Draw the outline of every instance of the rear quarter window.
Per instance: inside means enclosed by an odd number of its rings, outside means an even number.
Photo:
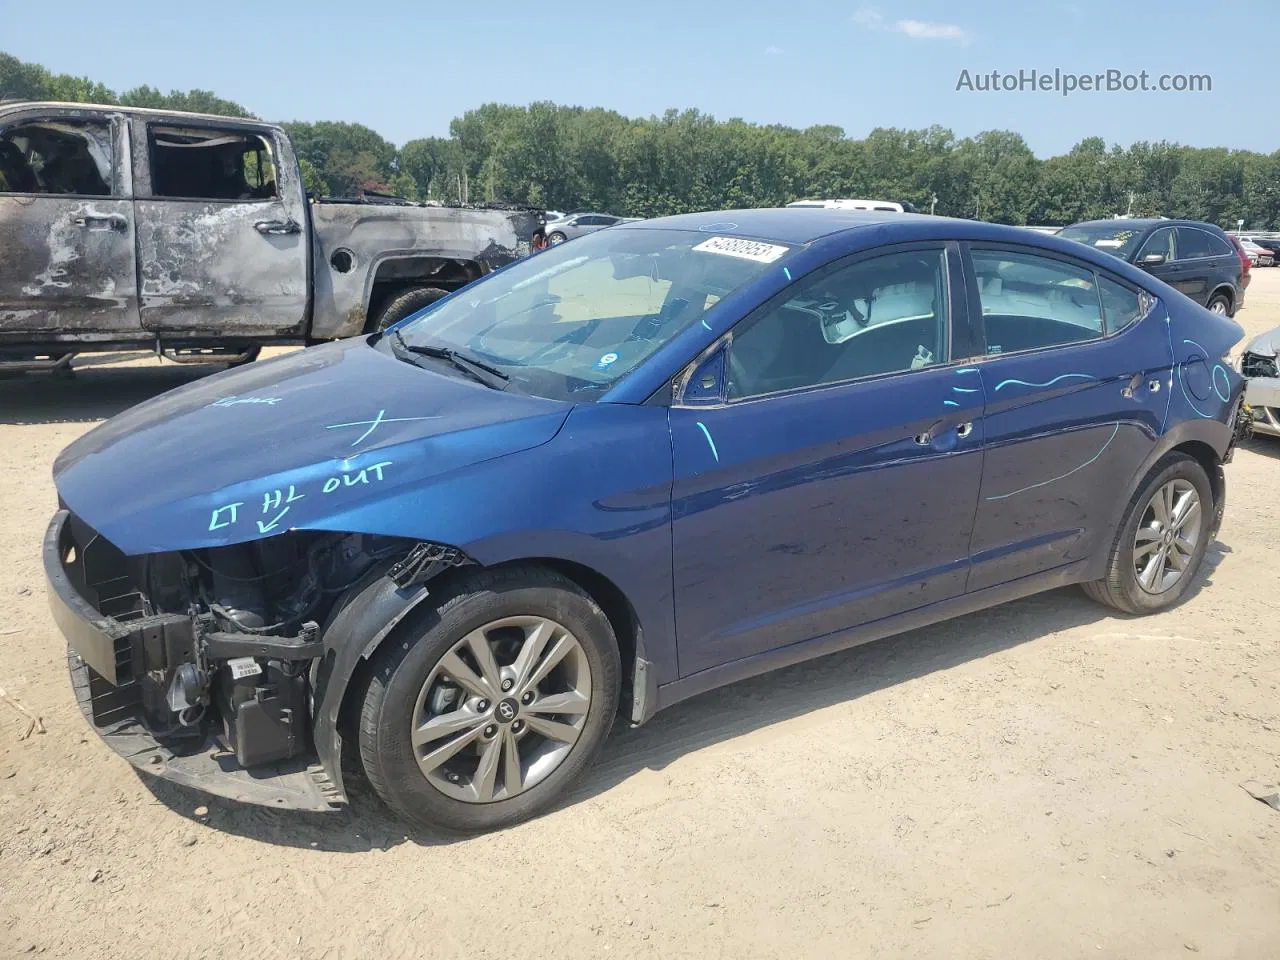
[[[1103,276],[1098,276],[1098,288],[1103,310],[1106,332],[1112,333],[1125,329],[1145,315],[1149,308],[1149,295],[1142,294],[1132,288]]]

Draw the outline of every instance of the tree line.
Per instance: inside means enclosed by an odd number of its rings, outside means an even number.
[[[1269,154],[1223,148],[1194,148],[1164,141],[1108,146],[1100,137],[1085,138],[1063,155],[1038,159],[1017,132],[993,130],[962,138],[938,124],[922,130],[878,128],[860,140],[833,126],[798,128],[717,119],[696,110],[670,111],[661,116],[631,119],[613,111],[540,102],[524,106],[485,103],[451,122],[449,137],[416,138],[398,147],[364,124],[326,121],[282,123],[294,142],[309,191],[342,197],[377,191],[424,201],[525,204],[559,210],[591,209],[644,217],[711,209],[779,205],[805,197],[862,197],[910,202],[923,212],[1015,224],[1062,224],[1128,213],[1198,219],[1233,229],[1241,218],[1249,229],[1280,229],[1280,150]],[[204,90],[162,92],[146,85],[118,93],[89,78],[59,74],[0,52],[0,97],[105,103],[253,117],[249,109]]]

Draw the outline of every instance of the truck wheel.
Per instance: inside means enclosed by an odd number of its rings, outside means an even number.
[[[446,296],[448,291],[432,287],[416,287],[405,291],[386,303],[376,317],[369,332],[379,332]]]
[[[403,623],[376,652],[357,721],[359,752],[367,778],[380,797],[400,816],[427,829],[472,832],[500,828],[542,813],[561,799],[599,752],[612,725],[619,698],[620,661],[615,636],[601,608],[572,581],[543,567],[520,567],[474,573],[443,593],[438,605]]]

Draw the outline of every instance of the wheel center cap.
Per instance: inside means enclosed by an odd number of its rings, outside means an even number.
[[[503,723],[509,723],[513,721],[518,714],[519,710],[518,702],[512,698],[507,698],[499,701],[495,708],[495,715],[498,720]]]

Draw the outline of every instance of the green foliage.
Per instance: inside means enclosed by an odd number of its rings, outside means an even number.
[[[299,158],[299,164],[304,188],[307,193],[315,198],[330,195],[330,187],[313,164],[304,158]]]
[[[859,140],[835,126],[815,126],[803,130],[713,118],[696,110],[671,110],[659,117],[627,118],[613,111],[539,102],[523,106],[487,103],[452,121],[449,136],[412,139],[400,149],[358,122],[293,122],[284,124],[295,145],[308,191],[349,197],[367,189],[442,203],[498,201],[565,210],[598,209],[624,215],[653,216],[711,209],[779,205],[798,198],[853,197],[909,201],[925,212],[1013,223],[1061,224],[1125,213],[1202,219],[1232,228],[1240,218],[1251,228],[1280,228],[1280,155],[1139,141],[1126,149],[1088,137],[1065,154],[1040,161],[1015,131],[988,131],[962,139],[940,125],[917,131],[881,127]],[[0,97],[112,103],[251,117],[246,108],[202,90],[161,92],[145,85],[118,95],[88,78],[58,75],[0,52]]]

